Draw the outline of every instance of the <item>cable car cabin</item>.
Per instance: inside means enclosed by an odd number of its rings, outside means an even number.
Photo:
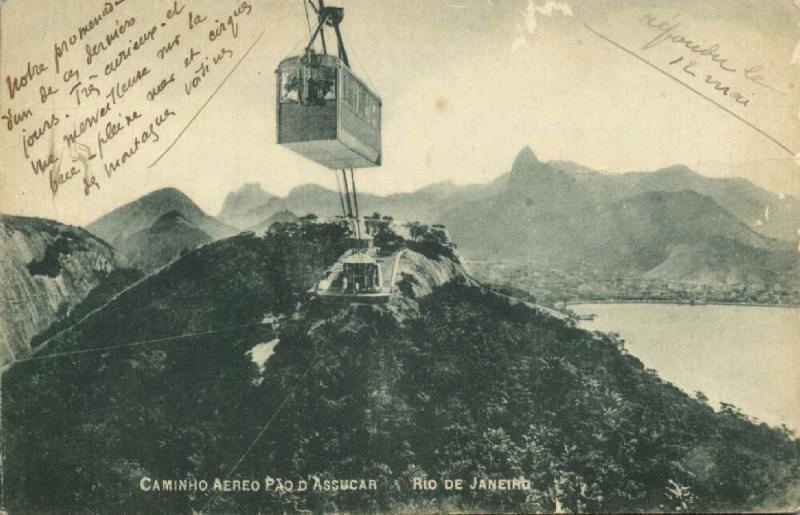
[[[276,71],[277,79],[277,142],[305,157],[332,169],[362,168],[381,166],[381,99],[364,85],[339,58],[330,55],[316,54],[310,49],[304,56],[288,58],[281,62]]]
[[[368,303],[387,303],[390,297],[390,292],[388,288],[384,288],[380,265],[371,257],[363,253],[357,252],[348,253],[326,272],[325,276],[318,284],[314,292],[322,298],[329,300],[344,300],[349,302]]]
[[[372,293],[380,291],[382,284],[382,279],[379,266],[373,259],[363,254],[354,254],[347,257],[342,261],[343,271],[343,291],[347,293]]]

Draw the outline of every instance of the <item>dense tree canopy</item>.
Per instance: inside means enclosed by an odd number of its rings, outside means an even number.
[[[157,342],[16,364],[3,379],[3,421],[6,455],[5,499],[12,511],[186,512],[203,509],[224,512],[272,512],[297,509],[379,511],[540,511],[737,510],[796,506],[800,476],[799,442],[788,431],[754,423],[731,405],[717,411],[658,378],[612,337],[582,331],[480,288],[453,283],[422,299],[401,298],[388,306],[333,306],[306,299],[303,294],[344,249],[346,228],[336,224],[292,223],[274,225],[264,238],[245,234],[192,251],[155,276],[149,277],[38,354],[152,340]],[[267,476],[292,480],[375,479],[378,490],[238,493],[142,492],[140,479],[225,478],[263,479]],[[413,491],[412,478],[464,479],[526,478],[528,490]],[[261,372],[246,351],[275,337],[281,340]],[[283,315],[278,327],[255,325],[268,313]]]

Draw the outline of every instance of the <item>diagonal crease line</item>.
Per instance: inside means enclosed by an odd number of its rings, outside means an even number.
[[[740,121],[749,127],[767,138],[784,150],[793,156],[797,154],[783,143],[754,124],[691,86],[687,83],[681,80],[629,49],[590,27],[588,24],[584,23],[585,28],[602,39],[623,51],[688,89],[694,93]]]
[[[264,29],[258,36],[238,61],[200,108],[193,116],[173,141],[156,160],[151,163],[147,168],[151,168],[157,164],[174,146],[181,138],[198,116],[214,97],[241,63],[247,56],[266,32]]]

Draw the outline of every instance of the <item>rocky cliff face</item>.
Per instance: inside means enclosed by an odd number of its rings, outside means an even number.
[[[430,259],[417,252],[405,250],[399,259],[395,285],[405,295],[414,298],[419,298],[429,295],[438,287],[453,281],[468,283],[474,285],[474,281],[469,277],[460,263],[443,255],[435,259]]]
[[[122,265],[122,260],[109,245],[82,229],[68,226],[50,220],[0,215],[0,282],[3,286],[0,290],[0,366],[30,353],[30,340],[58,318],[64,316],[96,286],[106,274]]]

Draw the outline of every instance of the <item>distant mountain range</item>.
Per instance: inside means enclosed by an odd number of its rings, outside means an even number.
[[[300,216],[311,213],[321,216],[334,216],[343,214],[338,192],[311,184],[303,185],[292,189],[286,197],[279,197],[263,192],[258,185],[246,184],[239,190],[229,194],[219,215],[219,219],[243,229],[257,226],[279,211],[288,211]],[[470,185],[460,186],[450,182],[439,183],[425,187],[411,193],[401,193],[384,196],[362,193],[358,194],[360,214],[364,216],[377,212],[402,220],[415,220],[435,223],[441,220],[443,214],[450,205],[488,198],[500,191],[506,177],[502,177],[489,185]],[[261,191],[263,195],[254,192]]]
[[[275,213],[270,216],[265,220],[260,223],[253,226],[247,227],[247,230],[252,231],[259,234],[265,232],[271,226],[276,223],[294,222],[299,218],[295,214],[287,210],[283,210]]]
[[[217,218],[224,222],[237,227],[242,228],[248,227],[264,221],[267,217],[259,217],[257,213],[259,209],[268,204],[273,200],[279,198],[274,195],[265,191],[256,183],[249,183],[243,185],[238,191],[229,193]]]
[[[798,271],[797,232],[800,227],[800,202],[791,196],[778,196],[740,178],[708,178],[680,165],[649,172],[602,173],[568,161],[541,162],[527,146],[517,156],[510,171],[488,184],[459,186],[452,183],[438,183],[410,193],[382,196],[359,194],[361,216],[376,212],[403,220],[415,220],[445,224],[465,257],[477,259],[510,259],[536,262],[543,266],[567,269],[582,267],[637,273],[661,278],[723,282],[772,281],[786,273]],[[268,228],[263,222],[280,211],[327,216],[342,214],[338,193],[315,185],[295,187],[284,199],[262,191],[259,185],[249,184],[228,196],[220,217],[241,228]]]
[[[230,236],[239,232],[237,228],[228,225],[205,213],[185,194],[174,188],[164,188],[152,192],[105,215],[87,226],[88,230],[110,243],[135,266],[143,270],[148,271],[167,263],[184,251],[192,249],[201,244]]]
[[[548,195],[555,194],[558,198],[573,195],[566,203],[581,206],[606,204],[649,192],[672,192],[691,191],[708,197],[746,226],[765,236],[795,242],[800,228],[800,201],[794,197],[774,194],[741,178],[712,178],[701,175],[684,166],[673,166],[650,172],[634,172],[615,174],[599,172],[578,164],[564,161],[540,162],[530,148],[526,147],[518,154],[511,171],[486,184],[457,185],[451,182],[436,183],[413,192],[380,196],[362,193],[358,196],[362,216],[376,211],[401,219],[435,222],[446,222],[462,215],[471,208],[479,208],[499,199],[508,200],[510,191],[528,205],[537,202],[537,209],[543,210],[552,205]],[[342,214],[338,193],[315,185],[305,185],[295,188],[284,198],[262,191],[260,185],[249,183],[227,197],[218,219],[242,229],[259,224],[278,211],[287,210],[300,215],[312,213],[322,216]]]
[[[710,178],[699,174],[684,166],[673,166],[650,172],[633,172],[621,174],[607,174],[593,171],[572,163],[564,162],[549,163],[554,168],[570,174],[595,197],[613,200],[653,191],[674,192],[689,190],[709,197],[747,226],[766,236],[792,241],[796,241],[800,227],[800,201],[792,196],[778,195],[758,187],[747,180],[739,177],[723,178]]]
[[[775,280],[785,272],[797,272],[799,255],[796,242],[769,237],[765,232],[781,232],[780,228],[789,226],[800,206],[794,198],[780,199],[744,181],[708,179],[681,167],[644,174],[605,175],[561,163],[552,164],[539,162],[529,148],[518,155],[502,191],[491,198],[458,205],[443,214],[442,219],[465,254],[472,257],[517,259],[537,262],[544,266],[568,269],[581,267],[639,273],[670,279],[746,282]],[[771,201],[760,207],[762,211],[771,205],[771,220],[758,225],[743,220],[758,202]],[[720,204],[738,207],[738,215]]]
[[[708,178],[680,165],[649,172],[603,173],[566,161],[541,162],[528,146],[519,152],[509,172],[486,184],[459,185],[449,182],[435,184],[413,192],[383,196],[361,193],[358,198],[362,217],[376,212],[399,219],[445,224],[465,258],[517,260],[565,270],[583,268],[640,274],[662,279],[722,282],[770,282],[798,270],[797,232],[800,227],[800,201],[792,197],[776,195],[739,178]],[[263,232],[276,221],[290,221],[309,212],[323,217],[342,214],[339,193],[316,185],[302,185],[282,198],[262,190],[260,185],[251,183],[228,195],[217,218],[205,214],[188,196],[173,188],[160,189],[117,209],[86,227],[113,245],[136,266],[146,271],[167,263],[187,249],[243,231]]]
[[[186,220],[191,223],[214,239],[220,239],[230,236],[239,232],[237,228],[230,226],[203,212],[189,197],[179,190],[174,188],[163,188],[150,193],[134,201],[124,205],[103,216],[86,226],[89,231],[116,246],[128,238],[150,227],[165,214],[173,211],[179,213]]]

